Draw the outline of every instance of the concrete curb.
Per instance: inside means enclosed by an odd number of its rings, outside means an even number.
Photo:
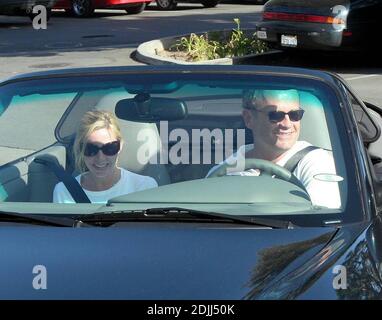
[[[193,65],[197,64],[202,65],[224,65],[241,64],[245,61],[252,59],[257,56],[269,55],[271,53],[280,52],[278,51],[269,51],[265,53],[259,54],[253,54],[240,57],[226,58],[217,59],[211,60],[207,60],[195,62],[189,62],[161,56],[157,54],[159,52],[169,48],[173,45],[184,36],[190,36],[187,34],[183,35],[152,40],[141,44],[137,47],[135,58],[139,61],[151,65],[169,65],[167,64]],[[232,30],[223,30],[221,31],[209,31],[212,32],[229,32]],[[248,33],[256,31],[251,29],[249,30],[243,30]],[[198,34],[205,34],[205,32]]]
[[[152,65],[177,64],[187,65],[202,64],[217,64],[228,65],[232,64],[232,58],[226,58],[194,62],[189,62],[161,56],[156,53],[162,51],[165,49],[167,49],[176,43],[182,37],[188,35],[181,35],[183,36],[169,37],[163,38],[150,41],[143,43],[138,46],[137,51],[136,58],[140,61]]]

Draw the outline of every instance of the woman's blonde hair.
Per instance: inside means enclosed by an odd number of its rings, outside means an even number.
[[[73,148],[76,169],[82,173],[88,170],[85,163],[84,158],[84,154],[86,143],[89,137],[94,131],[105,128],[111,131],[116,137],[116,138],[122,142],[122,137],[118,121],[114,114],[110,112],[101,110],[94,111],[89,111],[85,113],[80,122],[79,126],[77,130]]]

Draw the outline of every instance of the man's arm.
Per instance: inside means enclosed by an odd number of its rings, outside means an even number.
[[[293,172],[296,176],[305,186],[311,198],[313,204],[330,208],[341,208],[341,201],[339,189],[339,182],[333,181],[329,181],[329,179],[325,179],[324,174],[336,175],[335,163],[331,152],[323,149],[318,149],[308,153],[298,164],[294,172]]]

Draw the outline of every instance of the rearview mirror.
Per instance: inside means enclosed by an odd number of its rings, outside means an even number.
[[[184,119],[187,115],[187,108],[185,102],[177,99],[169,98],[152,97],[148,94],[138,94],[132,99],[123,99],[118,102],[115,108],[115,113],[118,118],[130,121],[150,123],[164,120],[171,121]]]

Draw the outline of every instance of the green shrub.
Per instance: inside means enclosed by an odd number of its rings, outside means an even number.
[[[192,33],[189,38],[183,37],[181,38],[180,43],[175,45],[178,51],[186,51],[189,57],[194,61],[205,60],[209,60],[219,58],[218,49],[218,42],[214,41],[208,39],[208,35],[204,35],[198,36],[196,34]]]
[[[235,56],[237,57],[257,53],[262,53],[268,50],[267,44],[257,38],[255,33],[248,37],[240,28],[240,20],[236,18],[232,20],[236,23],[236,28],[227,33],[216,32],[207,34],[199,35],[199,36],[193,33],[188,37],[183,37],[174,45],[169,50],[173,50],[186,52],[189,59],[193,61],[208,60]]]

